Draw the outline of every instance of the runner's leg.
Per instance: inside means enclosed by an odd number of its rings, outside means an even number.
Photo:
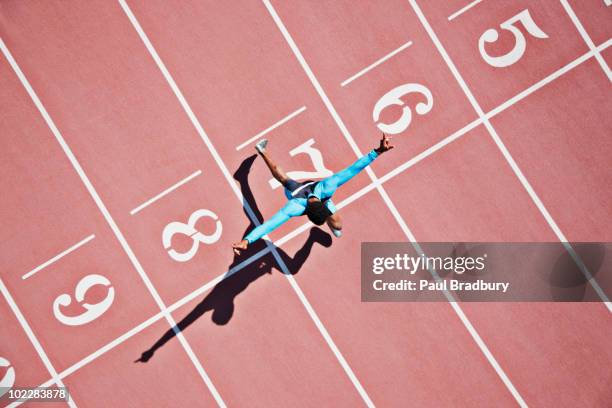
[[[259,153],[262,158],[271,172],[274,178],[278,181],[284,186],[289,179],[287,175],[280,166],[279,166],[273,161],[269,155],[267,149],[266,151]]]

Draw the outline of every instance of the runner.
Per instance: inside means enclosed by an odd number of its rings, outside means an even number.
[[[317,182],[309,180],[300,183],[288,177],[284,171],[276,164],[272,160],[266,150],[268,142],[266,138],[257,143],[255,148],[265,162],[275,179],[283,185],[285,194],[289,202],[267,221],[254,229],[241,241],[232,245],[234,251],[238,256],[241,251],[247,249],[248,245],[273,231],[292,217],[296,216],[307,215],[310,221],[317,225],[327,224],[336,237],[341,237],[342,221],[331,199],[337,189],[359,173],[380,155],[394,147],[390,143],[390,138],[384,132],[379,147],[370,151],[367,155],[363,156],[350,166],[343,170]]]

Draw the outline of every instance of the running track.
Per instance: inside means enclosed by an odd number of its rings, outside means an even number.
[[[420,1],[413,0],[308,2],[252,1],[233,2],[140,0],[40,1],[6,0],[0,3],[1,200],[0,301],[0,381],[7,386],[65,385],[71,390],[70,406],[461,406],[611,406],[612,303],[586,303],[580,304],[360,303],[358,255],[361,241],[611,241],[612,71],[612,6],[608,0]],[[346,234],[338,241],[295,218],[277,231],[237,260],[228,249],[248,228],[274,212],[285,201],[262,162],[251,157],[253,144],[265,133],[275,157],[286,170],[306,172],[295,177],[320,177],[349,163],[376,144],[379,132],[371,111],[384,94],[403,84],[418,84],[430,92],[403,95],[404,105],[383,109],[379,122],[394,123],[406,108],[412,110],[412,122],[396,132],[394,150],[340,190],[335,199],[345,218]],[[479,47],[479,40],[488,29],[496,29],[500,37]],[[155,344],[161,345],[147,363],[133,363]],[[419,114],[414,105],[430,101],[430,110]],[[499,25],[519,14],[523,19],[504,28]]]

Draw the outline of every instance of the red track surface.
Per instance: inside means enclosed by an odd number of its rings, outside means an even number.
[[[362,241],[502,241],[612,241],[611,108],[612,8],[603,1],[484,1],[449,20],[470,1],[399,1],[288,2],[136,1],[11,1],[0,2],[0,31],[4,57],[0,60],[2,225],[0,325],[0,381],[15,373],[14,387],[59,384],[69,387],[72,406],[359,406],[611,406],[612,304],[538,304],[360,303],[359,254]],[[269,186],[270,175],[261,161],[249,159],[255,139],[237,151],[237,147],[302,107],[298,114],[267,133],[274,156],[285,170],[314,171],[309,155],[288,153],[312,138],[326,169],[339,170],[376,144],[378,132],[371,109],[387,91],[406,83],[421,84],[432,92],[433,109],[421,116],[413,109],[424,97],[413,94],[404,98],[413,111],[411,126],[393,138],[397,148],[335,194],[346,223],[345,237],[334,241],[295,218],[271,235],[279,249],[261,242],[237,260],[228,248],[252,224],[240,194],[244,194],[254,212],[268,218],[285,200],[281,190]],[[223,228],[218,241],[201,245],[187,262],[176,262],[162,245],[162,233],[172,221],[184,223],[200,208],[214,212]],[[484,47],[490,56],[504,55],[514,47],[515,36],[498,26],[525,9],[548,38],[538,38],[516,23],[526,42],[525,53],[511,65],[497,68],[486,63],[477,41],[490,27],[499,30],[499,40]],[[103,276],[109,283],[88,290],[83,301],[74,300],[77,283],[89,275]],[[176,251],[186,252],[196,241],[176,233],[171,244]],[[341,83],[409,41],[409,45],[347,84]],[[87,242],[24,279],[25,274],[88,237]],[[211,217],[202,217],[193,227],[208,235],[218,228]],[[141,209],[136,208],[192,174],[189,181]],[[381,120],[390,123],[401,115],[401,106],[384,110]],[[133,363],[157,342],[154,355],[147,363]],[[71,296],[72,304],[53,309],[60,294]],[[90,321],[68,324],[65,318],[94,314]],[[168,330],[179,321],[180,336]]]

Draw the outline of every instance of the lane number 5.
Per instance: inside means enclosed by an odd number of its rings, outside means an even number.
[[[492,43],[498,40],[499,34],[496,29],[489,29],[482,34],[479,40],[479,50],[482,57],[489,65],[498,68],[507,67],[519,61],[523,55],[526,49],[526,40],[524,35],[514,24],[520,21],[530,35],[542,39],[548,38],[548,35],[541,30],[536,24],[532,18],[527,8],[501,24],[500,27],[511,32],[515,38],[515,43],[514,47],[511,51],[504,55],[497,57],[490,56],[485,49],[485,43]]]

